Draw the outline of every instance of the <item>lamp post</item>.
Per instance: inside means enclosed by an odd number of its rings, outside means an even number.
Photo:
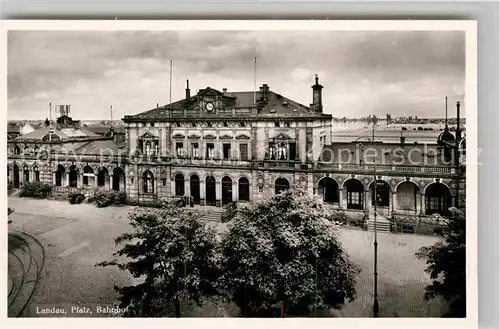
[[[376,163],[376,159],[374,159],[373,165],[374,187],[373,201],[374,219],[374,290],[373,313],[373,317],[377,318],[379,314],[378,293],[378,281],[377,260],[378,262],[377,256],[378,252],[377,229],[377,186]],[[366,140],[371,141],[375,150],[375,122],[373,122],[372,131],[372,138],[366,137],[361,137],[355,140],[355,142],[361,139],[361,138],[365,138]]]

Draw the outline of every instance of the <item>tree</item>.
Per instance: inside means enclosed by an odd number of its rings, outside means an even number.
[[[432,283],[426,287],[425,299],[429,299],[441,296],[446,300],[451,302],[449,313],[445,314],[446,317],[466,317],[466,251],[465,218],[464,213],[456,208],[450,208],[452,215],[449,222],[445,241],[436,243],[435,245],[422,247],[416,254],[418,258],[426,258],[428,266],[426,270],[432,280]]]
[[[293,190],[287,190],[270,198],[242,207],[229,225],[227,233],[223,236],[221,244],[223,270],[220,283],[230,298],[239,306],[244,316],[271,317],[277,303],[283,305],[287,314],[307,316],[314,309],[340,308],[346,300],[353,300],[355,296],[355,278],[360,271],[359,267],[350,261],[339,240],[338,233],[339,224],[329,219],[329,212],[317,198],[297,187]]]
[[[176,317],[181,317],[180,304],[181,300],[192,300],[201,306],[205,298],[218,295],[215,284],[219,275],[219,259],[217,251],[217,236],[215,230],[209,227],[201,218],[200,214],[184,208],[165,203],[161,209],[153,209],[135,208],[129,214],[130,222],[134,232],[121,235],[114,241],[118,244],[129,242],[113,255],[117,256],[126,256],[128,261],[120,264],[117,260],[97,264],[97,266],[117,266],[122,270],[128,271],[136,278],[145,278],[141,284],[123,287],[114,287],[120,294],[120,308],[128,308],[124,316],[155,317],[165,315],[165,310],[170,301],[174,302]]]

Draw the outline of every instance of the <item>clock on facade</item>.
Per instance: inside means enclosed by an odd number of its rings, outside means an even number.
[[[212,112],[214,109],[214,104],[212,102],[208,102],[205,104],[205,108],[208,112]]]

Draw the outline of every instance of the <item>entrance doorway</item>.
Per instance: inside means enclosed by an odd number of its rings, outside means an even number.
[[[13,167],[13,182],[14,188],[19,188],[20,184],[20,177],[19,168],[17,164],[16,163]]]
[[[192,175],[190,178],[190,185],[191,197],[193,197],[195,205],[200,203],[200,181],[198,176],[196,175]]]
[[[222,178],[222,204],[224,205],[229,203],[232,202],[232,181],[230,177],[226,176]]]
[[[210,206],[215,206],[216,204],[216,182],[214,177],[209,175],[206,179],[206,204]]]

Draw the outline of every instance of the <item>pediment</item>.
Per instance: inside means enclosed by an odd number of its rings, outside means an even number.
[[[209,134],[208,134],[204,136],[204,139],[216,139],[216,136]]]
[[[281,133],[274,138],[277,140],[286,140],[291,139],[289,138],[291,137],[286,134]]]
[[[209,88],[211,87],[207,87],[207,88],[200,90],[198,93],[199,96],[213,96],[222,95],[223,93],[215,89]]]
[[[233,137],[229,135],[223,135],[218,138],[220,139],[225,139],[225,140],[229,139],[233,139]]]
[[[201,137],[197,135],[191,134],[193,135],[188,136],[188,139],[200,139]]]
[[[155,136],[149,132],[145,132],[141,137],[143,139],[153,139],[157,137]]]
[[[185,137],[184,135],[177,133],[179,134],[176,134],[172,137],[175,139],[184,139]]]
[[[250,139],[250,137],[245,135],[238,135],[236,138],[236,139],[241,140],[246,140]]]

